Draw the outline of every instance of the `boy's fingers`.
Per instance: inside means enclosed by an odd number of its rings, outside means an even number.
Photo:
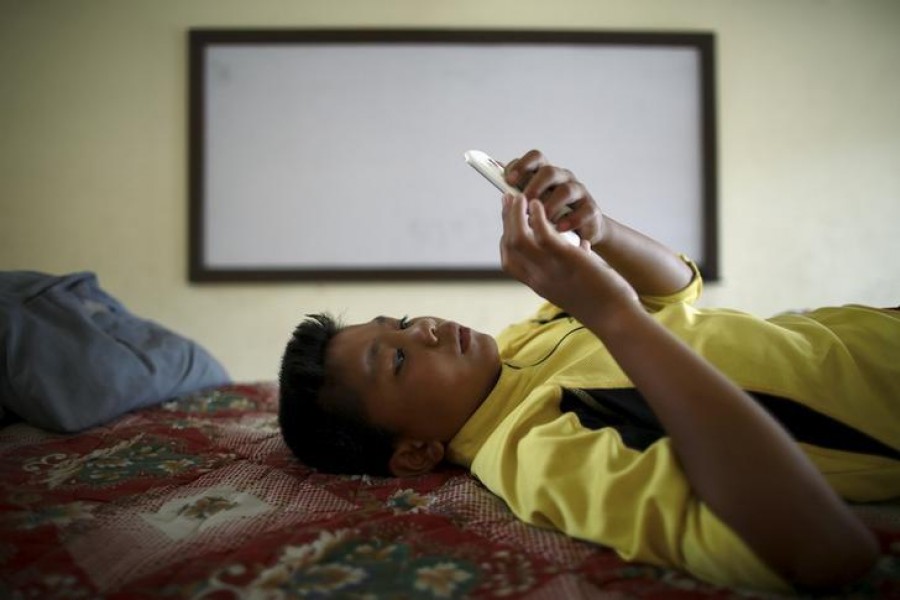
[[[571,181],[566,181],[554,187],[552,191],[545,200],[545,206],[547,214],[555,216],[565,212],[570,212],[583,203],[584,197],[584,189],[579,183]],[[566,216],[562,216],[560,220],[568,218]]]
[[[521,196],[517,196],[510,194],[504,194],[503,198],[502,221],[505,233],[511,233],[517,228],[517,224],[521,222],[524,211],[521,200]]]
[[[538,200],[531,200],[529,206],[529,224],[531,228],[535,233],[538,241],[544,241],[554,236],[555,232],[553,226],[547,217],[543,204]]]
[[[507,212],[509,211],[513,196],[510,194],[504,193],[501,198],[502,205],[501,217],[505,218]]]
[[[533,171],[547,164],[547,160],[543,153],[536,149],[532,149],[524,154],[518,161],[518,166],[520,170],[526,170]]]
[[[526,203],[524,197],[520,195],[513,196],[508,194],[504,200],[504,205],[502,216],[503,233],[501,239],[501,244],[505,246],[510,250],[515,249],[520,250],[529,233],[529,226],[527,222],[528,218],[526,212]]]
[[[529,203],[529,224],[537,233],[544,233],[544,228],[543,226],[547,219],[545,208],[543,204],[540,200],[531,200]]]
[[[509,183],[515,186],[517,186],[520,177],[520,173],[517,166],[519,159],[513,159],[507,163],[504,169],[504,179]]]
[[[544,165],[537,170],[522,190],[528,198],[540,198],[545,199],[550,197],[554,192],[556,187],[566,182],[564,174],[557,168],[550,165]]]
[[[504,198],[502,219],[503,223],[503,233],[500,243],[501,266],[505,272],[520,280],[527,277],[528,263],[523,252],[523,248],[528,235],[529,229],[527,224],[526,205],[524,197],[520,195],[516,196],[507,194]]]
[[[546,159],[540,151],[536,150],[530,150],[520,157],[511,161],[506,167],[505,172],[507,181],[522,190],[529,182],[536,171],[547,163]]]

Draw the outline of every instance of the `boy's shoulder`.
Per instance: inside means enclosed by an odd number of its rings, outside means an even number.
[[[570,318],[566,312],[549,302],[544,302],[538,308],[536,312],[529,317],[508,326],[501,331],[496,340],[502,356],[506,355],[522,344],[525,340],[529,339],[548,324],[566,318]]]

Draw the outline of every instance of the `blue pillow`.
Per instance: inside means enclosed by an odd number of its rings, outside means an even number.
[[[173,397],[230,382],[223,366],[201,346],[151,321],[142,319],[129,312],[121,303],[100,288],[95,274],[86,272],[57,276],[27,271],[0,272],[0,407],[39,427],[60,432],[76,432],[108,421],[129,411],[159,403]]]

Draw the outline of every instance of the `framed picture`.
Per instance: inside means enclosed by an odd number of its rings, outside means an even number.
[[[478,149],[503,162],[538,147],[554,162],[572,170],[591,192],[605,213],[695,258],[709,281],[717,279],[717,193],[714,34],[708,33],[561,31],[359,30],[235,30],[199,29],[189,31],[189,272],[191,281],[480,279],[504,277],[499,265],[500,193],[463,161],[464,151]]]

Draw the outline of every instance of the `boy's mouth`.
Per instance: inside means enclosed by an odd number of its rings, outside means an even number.
[[[471,333],[470,329],[466,327],[460,326],[458,332],[459,344],[461,353],[465,353],[469,347],[471,339]]]

